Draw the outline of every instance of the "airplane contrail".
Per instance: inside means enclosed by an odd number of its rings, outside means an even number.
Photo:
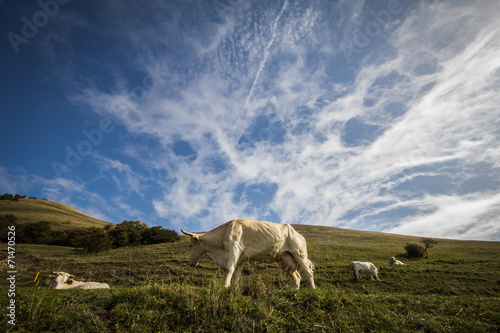
[[[276,30],[278,22],[287,6],[289,0],[285,0],[283,6],[275,19],[272,31],[272,36],[266,47],[264,51],[264,57],[257,72],[251,87],[249,94],[244,105],[242,109],[240,118],[242,117],[251,98],[253,94],[256,85],[260,77],[262,71],[266,63],[269,56],[269,50],[273,43],[276,37]]]

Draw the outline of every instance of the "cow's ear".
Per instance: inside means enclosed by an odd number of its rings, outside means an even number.
[[[198,236],[199,235],[194,234],[192,237],[193,240],[197,242],[201,241],[200,240]]]

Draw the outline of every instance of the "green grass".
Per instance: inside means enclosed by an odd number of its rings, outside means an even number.
[[[26,223],[33,223],[43,221],[53,222],[53,226],[54,230],[63,230],[71,228],[103,227],[112,223],[96,219],[85,214],[69,206],[57,202],[40,199],[25,199],[27,198],[16,201],[6,200],[0,200],[0,214],[5,215],[12,214],[20,219],[16,222],[21,224]]]
[[[429,251],[429,259],[409,259],[402,256],[406,242],[418,242],[420,238],[313,226],[295,226],[308,240],[309,257],[316,265],[315,278],[318,289],[313,291],[304,279],[299,291],[290,290],[290,282],[279,270],[277,263],[250,263],[245,266],[244,275],[239,288],[222,288],[225,272],[215,267],[208,257],[195,269],[186,264],[189,249],[188,238],[183,236],[180,242],[120,249],[84,256],[76,249],[55,246],[20,244],[16,246],[18,252],[17,299],[18,309],[17,326],[8,331],[45,332],[163,332],[177,331],[198,332],[404,332],[498,332],[500,327],[500,242],[438,240],[438,244]],[[110,283],[111,290],[51,290],[48,275],[55,270],[68,271],[81,280],[91,280]],[[370,280],[367,276],[357,282],[348,266],[352,260],[372,261],[379,269],[380,282]],[[393,255],[410,265],[402,267],[388,267],[388,260]],[[6,304],[7,295],[3,292],[0,296],[2,304]],[[37,273],[41,272],[37,282],[32,282]]]

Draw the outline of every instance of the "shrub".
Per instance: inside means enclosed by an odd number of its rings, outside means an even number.
[[[423,247],[418,244],[414,243],[410,244],[408,242],[404,248],[406,251],[409,257],[413,258],[422,257],[424,253],[425,250],[424,247]]]
[[[140,245],[142,240],[142,236],[139,230],[130,230],[128,236],[128,245],[131,246],[135,246]]]
[[[174,242],[179,240],[178,234],[172,230],[164,229],[159,226],[148,228],[146,224],[140,221],[123,221],[122,223],[118,224],[113,228],[106,229],[112,243],[113,247],[117,248],[117,247],[142,245],[163,243],[170,242]]]
[[[13,195],[8,193],[6,193],[0,196],[0,200],[4,200],[17,201],[20,199],[22,199],[26,198],[26,195],[20,196],[22,195],[17,194]]]
[[[91,253],[121,247],[175,242],[180,239],[178,234],[172,230],[164,229],[160,226],[149,228],[145,223],[138,221],[125,221],[115,226],[109,225],[103,228],[75,228],[64,230],[52,230],[52,222],[42,221],[34,223],[20,224],[15,223],[19,219],[10,213],[9,215],[0,215],[0,241],[4,242],[7,238],[7,226],[12,225],[16,225],[16,241],[20,243],[45,244],[83,248],[85,253]],[[4,197],[8,197],[7,193]]]
[[[0,222],[6,224],[15,224],[18,219],[19,221],[19,218],[12,214],[7,214],[5,215],[0,215]]]
[[[50,245],[67,246],[68,246],[68,231],[64,230],[56,230],[51,232],[52,239],[51,240],[48,244]]]
[[[11,226],[15,226],[17,229],[17,223],[15,222],[19,219],[17,217],[11,214],[4,215],[0,214],[0,242],[7,242],[8,231],[9,231],[8,227]]]
[[[93,227],[87,229],[87,233],[83,236],[80,242],[81,246],[85,253],[93,253],[111,249],[112,245],[107,233],[103,228],[97,228]]]
[[[114,228],[107,231],[112,241],[112,244],[114,248],[123,247],[128,245],[129,239],[128,233],[126,229],[117,227]]]
[[[52,233],[51,222],[43,221],[39,221],[39,222],[20,225],[16,228],[18,232],[16,233],[17,239],[16,237],[17,242],[23,243],[42,244],[49,244],[53,240]]]
[[[82,247],[82,243],[83,239],[87,236],[88,230],[88,228],[74,228],[66,231],[66,237],[64,243],[65,244],[59,244],[61,245],[73,247]]]
[[[178,241],[180,239],[178,234],[174,230],[164,229],[159,226],[155,226],[145,231],[143,235],[143,244],[154,244],[172,242]]]

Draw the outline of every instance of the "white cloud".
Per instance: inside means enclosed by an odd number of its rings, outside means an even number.
[[[120,192],[126,191],[127,193],[134,192],[142,196],[145,189],[143,184],[145,177],[133,171],[130,165],[128,165],[120,161],[108,158],[99,154],[95,154],[92,156],[96,159],[100,169],[100,177],[110,177],[115,183]]]
[[[25,175],[19,175],[19,177],[15,177],[11,174],[7,168],[1,165],[0,166],[0,188],[4,189],[7,193],[16,194],[21,194],[25,189],[23,185],[24,182],[18,178],[23,177],[24,179]]]
[[[147,29],[121,32],[146,49],[135,65],[151,72],[155,69],[163,74],[140,99],[134,99],[127,84],[106,92],[90,87],[74,98],[91,106],[97,113],[112,117],[134,135],[146,135],[156,141],[153,149],[144,144],[128,144],[129,157],[148,160],[140,163],[146,170],[142,175],[118,161],[102,157],[106,171],[126,177],[114,179],[118,187],[141,193],[146,187],[143,183],[157,181],[164,191],[152,199],[155,212],[177,226],[190,222],[207,229],[235,217],[258,218],[276,212],[282,222],[333,225],[357,228],[373,227],[371,217],[400,208],[415,209],[419,215],[386,222],[379,227],[387,231],[387,225],[400,224],[391,229],[418,233],[420,227],[438,219],[449,217],[453,208],[463,204],[474,210],[456,222],[463,231],[469,225],[480,225],[465,232],[455,232],[451,225],[435,232],[443,237],[489,237],[482,222],[497,203],[495,193],[482,197],[477,194],[438,194],[420,189],[409,194],[399,188],[422,177],[447,176],[456,188],[460,188],[463,167],[489,161],[492,172],[498,173],[498,101],[500,56],[499,39],[500,33],[495,16],[498,6],[494,1],[468,5],[445,3],[423,4],[409,9],[393,22],[386,34],[376,38],[393,53],[379,57],[368,47],[360,51],[367,53],[353,77],[333,80],[327,72],[330,64],[344,56],[335,44],[349,38],[339,32],[328,42],[320,29],[330,26],[327,18],[312,4],[305,9],[285,1],[260,16],[240,8],[214,27],[215,37],[210,38],[195,28],[182,32],[181,42],[174,36],[184,18],[179,14],[160,26],[158,35]],[[234,202],[234,193],[240,183],[255,184],[277,184],[277,190],[270,204],[255,207],[248,201]],[[347,145],[345,132],[352,119],[374,131],[365,138]],[[269,119],[269,127],[262,129],[248,146],[238,143],[247,134],[260,115]],[[177,156],[170,146],[182,138],[197,152],[195,157]],[[355,17],[362,25],[362,7],[359,2],[340,17]],[[158,49],[172,49],[176,44],[192,50],[193,54],[162,54]],[[217,157],[225,163],[221,171],[207,170],[207,162]],[[186,55],[186,62],[172,59]],[[430,214],[428,208],[432,201],[435,209]],[[162,176],[151,177],[159,169]],[[284,139],[274,142],[281,132]]]
[[[399,226],[387,230],[387,232],[432,237],[438,237],[475,240],[496,239],[500,236],[500,225],[498,222],[498,214],[500,206],[500,194],[485,194],[480,196],[474,195],[462,197],[454,196],[439,196],[427,197],[422,200],[420,205],[433,206],[438,208],[433,213],[421,216],[414,216],[402,221]]]

